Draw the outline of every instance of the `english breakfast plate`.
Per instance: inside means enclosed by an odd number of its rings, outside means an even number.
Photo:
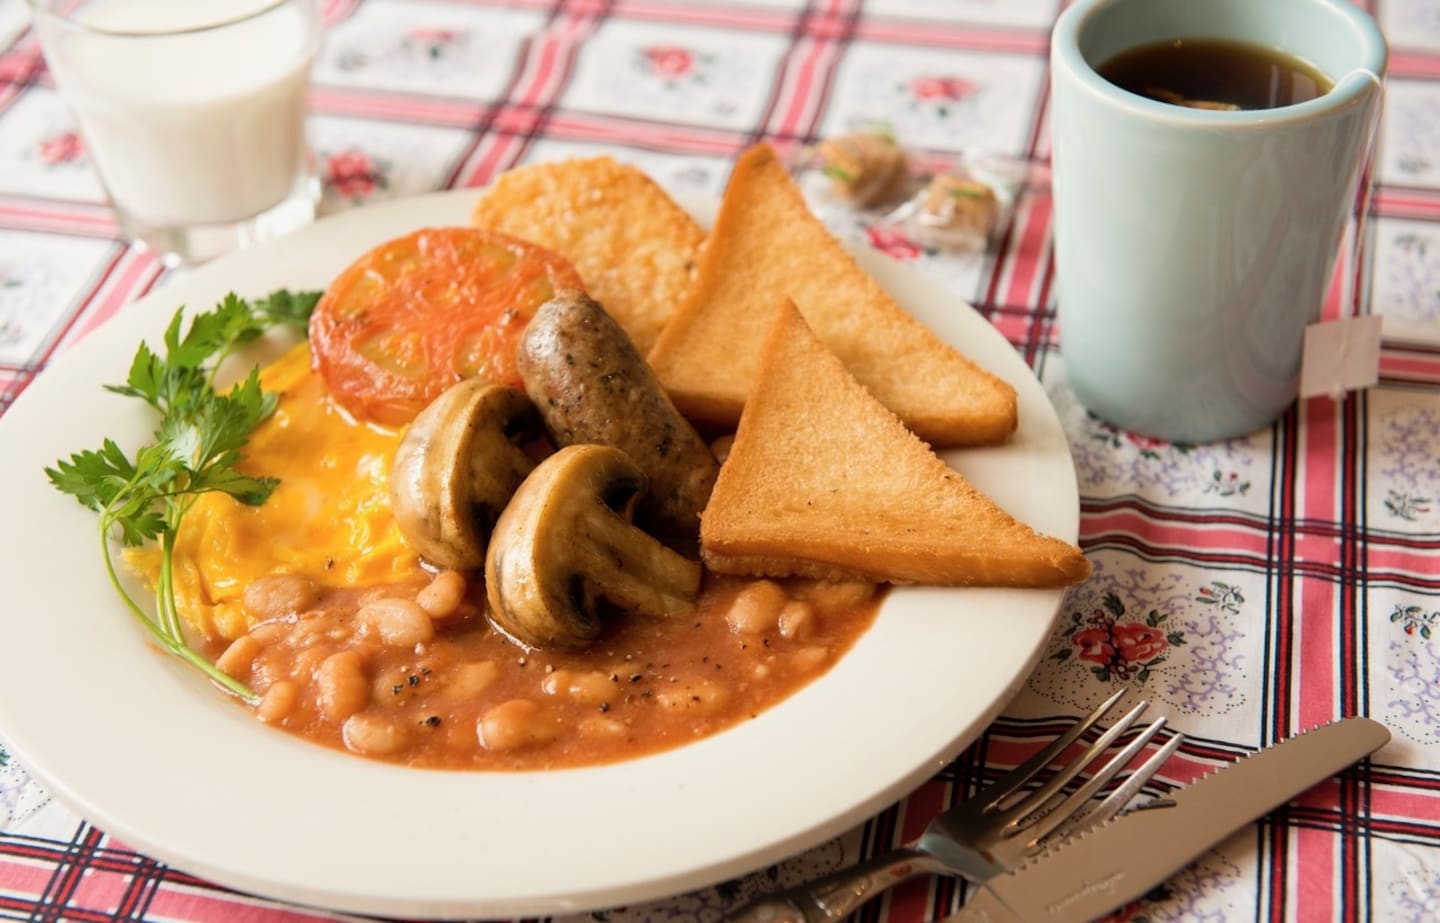
[[[114,595],[99,555],[95,516],[49,487],[42,468],[107,436],[135,446],[154,425],[134,401],[105,392],[101,385],[123,381],[138,341],[157,342],[177,305],[206,310],[230,290],[249,297],[280,288],[321,288],[367,248],[420,227],[466,223],[473,190],[401,200],[330,218],[286,239],[257,246],[180,276],[125,310],[54,363],[0,419],[0,494],[11,538],[0,566],[0,729],[54,796],[101,828],[164,862],[241,890],[322,907],[384,915],[455,917],[555,914],[633,903],[697,888],[764,866],[835,836],[899,798],[944,766],[994,718],[1034,667],[1058,611],[1062,591],[908,588],[891,591],[873,626],[829,672],[756,719],[668,752],[598,767],[519,773],[422,770],[375,762],[321,747],[266,727],[187,667],[154,648]],[[909,311],[1018,391],[1020,427],[1007,446],[949,452],[946,459],[1014,515],[1046,533],[1076,540],[1079,498],[1067,440],[1041,386],[1004,338],[970,307],[913,271],[866,249],[854,255]],[[685,203],[707,222],[714,203]]]

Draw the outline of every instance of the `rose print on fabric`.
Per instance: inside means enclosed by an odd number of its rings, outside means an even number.
[[[1089,671],[1102,682],[1136,680],[1143,683],[1150,678],[1151,669],[1165,662],[1168,648],[1185,644],[1183,631],[1166,631],[1163,625],[1170,617],[1152,609],[1139,620],[1128,620],[1124,602],[1115,593],[1106,593],[1100,605],[1087,614],[1077,611],[1070,612],[1068,625],[1061,631],[1070,643],[1050,656],[1063,664],[1073,657],[1088,664]]]
[[[71,130],[61,132],[42,139],[37,146],[36,153],[40,162],[49,167],[77,164],[85,160],[85,151],[82,139],[78,132]]]
[[[980,89],[980,84],[960,77],[924,75],[914,77],[898,87],[899,94],[908,99],[912,108],[929,110],[941,119],[950,117],[957,107]]]
[[[909,262],[914,261],[931,252],[912,240],[902,231],[896,228],[873,225],[865,226],[865,234],[871,246],[894,259]]]
[[[704,85],[708,80],[708,72],[713,59],[712,55],[698,53],[679,46],[663,46],[653,45],[638,49],[636,53],[636,66],[641,73],[657,79],[667,87],[676,88],[686,82]]]
[[[378,192],[388,188],[388,162],[374,158],[359,149],[352,148],[324,156],[324,181],[326,192],[356,205]]]
[[[1090,581],[1068,592],[1063,612],[1038,669],[1028,682],[1031,691],[1056,703],[1091,709],[1122,684],[1144,689],[1145,695],[1163,702],[1173,715],[1211,716],[1224,714],[1246,704],[1239,682],[1246,661],[1245,640],[1264,621],[1248,610],[1244,593],[1238,585],[1224,580],[1198,580],[1173,568],[1137,566],[1113,569],[1103,560],[1092,560],[1096,569]]]

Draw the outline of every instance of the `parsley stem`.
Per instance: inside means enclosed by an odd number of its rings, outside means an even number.
[[[109,532],[115,522],[112,505],[101,515],[99,533],[102,555],[111,584],[127,608],[153,638],[169,653],[196,667],[221,688],[253,706],[259,702],[259,697],[244,684],[220,670],[186,643],[179,625],[175,606],[173,582],[170,578],[173,572],[173,532],[167,532],[162,541],[161,578],[156,588],[157,616],[163,620],[159,624],[142,609],[125,589],[120,579],[110,547]]]

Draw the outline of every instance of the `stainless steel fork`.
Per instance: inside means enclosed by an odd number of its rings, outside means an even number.
[[[1142,700],[1100,736],[1081,755],[1030,792],[1024,789],[1072,744],[1093,727],[1118,703],[1128,690],[1122,689],[1045,748],[974,796],[934,818],[917,840],[896,850],[796,888],[764,896],[735,910],[725,918],[732,923],[817,923],[840,920],[871,899],[899,883],[921,875],[955,875],[979,884],[1018,866],[1053,842],[1104,822],[1124,808],[1179,746],[1182,738],[1176,734],[1100,802],[1094,803],[1094,795],[1129,765],[1165,724],[1165,717],[1156,718],[1069,794],[1062,790],[1131,728],[1150,705]]]

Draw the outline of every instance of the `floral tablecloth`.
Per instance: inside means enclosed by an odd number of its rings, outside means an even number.
[[[966,797],[1120,684],[1141,688],[1189,739],[1164,776],[1177,783],[1336,716],[1366,714],[1386,722],[1395,737],[1376,757],[1231,838],[1119,918],[1158,920],[1440,920],[1440,2],[1419,0],[1367,3],[1393,43],[1387,108],[1367,220],[1346,243],[1326,312],[1383,316],[1382,382],[1367,392],[1303,402],[1270,429],[1227,443],[1181,446],[1135,437],[1090,418],[1067,389],[1063,351],[1057,350],[1049,230],[1046,46],[1059,0],[514,0],[328,0],[328,39],[314,77],[312,131],[329,213],[428,190],[481,185],[514,164],[605,151],[638,164],[674,191],[719,194],[734,153],[763,137],[790,153],[850,126],[886,122],[905,145],[937,155],[972,148],[1031,160],[1031,178],[991,253],[963,258],[936,253],[862,215],[824,208],[834,228],[909,263],[977,306],[1034,366],[1062,417],[1074,454],[1083,500],[1082,541],[1096,573],[1070,593],[1039,668],[986,736],[912,795],[842,837],[775,867],[667,901],[593,914],[601,920],[712,919],[741,897],[845,864],[912,837],[935,810]],[[120,242],[83,142],[47,74],[20,0],[0,0],[0,414],[54,357],[167,277],[158,261]],[[235,894],[138,854],[62,808],[31,776],[0,730],[0,920],[322,920],[332,915]],[[927,880],[900,889],[865,919],[918,922],[942,916],[965,898],[961,886]]]

